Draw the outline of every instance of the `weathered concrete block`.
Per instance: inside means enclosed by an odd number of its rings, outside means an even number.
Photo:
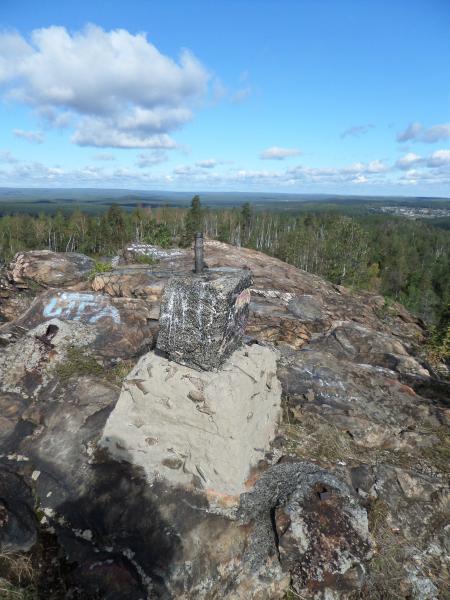
[[[207,370],[218,369],[231,354],[239,347],[248,317],[250,296],[249,288],[252,282],[251,272],[247,270],[239,270],[224,268],[220,268],[207,271],[200,275],[177,276],[171,279],[166,287],[161,304],[160,327],[157,344],[157,348],[167,353],[170,359],[193,368]]]
[[[145,354],[125,380],[119,399],[106,424],[100,445],[108,448],[114,457],[142,466],[150,483],[162,478],[174,485],[207,489],[217,494],[238,495],[246,489],[245,483],[274,438],[281,413],[281,386],[276,375],[279,352],[268,347],[255,344],[238,349],[227,362],[225,368],[217,372],[192,372],[191,368],[176,364],[152,352]]]

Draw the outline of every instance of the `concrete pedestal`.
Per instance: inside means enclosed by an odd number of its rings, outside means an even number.
[[[281,412],[281,385],[276,376],[278,353],[270,348],[255,344],[237,349],[219,372],[198,372],[151,352],[143,356],[124,382],[120,397],[106,424],[100,444],[119,460],[125,460],[143,468],[150,483],[156,480],[164,480],[176,485],[234,496],[243,492],[251,471],[263,457],[275,434]]]

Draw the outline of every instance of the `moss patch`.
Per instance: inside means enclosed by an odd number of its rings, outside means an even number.
[[[149,255],[136,255],[133,259],[134,262],[138,264],[142,264],[153,265],[157,263],[159,261],[153,257]]]
[[[115,384],[119,386],[135,364],[134,361],[128,360],[122,361],[114,367],[107,367],[97,361],[93,355],[84,348],[70,346],[67,350],[67,355],[65,361],[57,365],[55,370],[58,377],[65,384],[69,379],[73,377],[92,376],[100,378]]]

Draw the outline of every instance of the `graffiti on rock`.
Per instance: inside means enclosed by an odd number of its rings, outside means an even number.
[[[120,314],[117,308],[106,302],[104,297],[101,297],[94,294],[74,292],[64,292],[51,298],[45,307],[43,313],[45,317],[53,318],[54,317],[71,320],[80,321],[87,323],[95,323],[103,318],[110,318],[116,323],[121,323]]]

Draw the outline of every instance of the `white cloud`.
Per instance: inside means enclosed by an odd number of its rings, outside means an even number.
[[[206,159],[197,162],[196,165],[197,166],[204,169],[211,169],[217,166],[218,162],[217,160],[213,159]]]
[[[197,171],[195,168],[190,165],[179,165],[173,169],[173,174],[179,176],[187,176],[195,174]]]
[[[214,102],[218,102],[228,95],[228,90],[224,83],[218,78],[214,77],[212,84],[212,97]]]
[[[241,103],[242,102],[248,98],[251,94],[252,93],[252,89],[250,85],[246,85],[245,87],[239,89],[231,95],[231,102],[237,104]]]
[[[176,145],[167,134],[183,125],[192,118],[194,105],[206,93],[209,74],[202,64],[187,49],[181,52],[178,62],[163,54],[141,34],[133,35],[123,29],[107,32],[99,27],[91,25],[72,35],[63,27],[51,27],[34,30],[29,43],[18,34],[0,34],[0,81],[8,98],[23,102],[33,107],[54,126],[70,125],[76,127],[72,140],[76,144],[103,147],[167,148]]]
[[[343,168],[342,169],[342,173],[359,174],[371,174],[382,173],[388,170],[388,168],[382,161],[378,160],[374,160],[367,163],[358,162]]]
[[[433,143],[450,139],[450,123],[438,124],[425,129],[420,123],[414,122],[409,125],[406,130],[397,135],[397,140],[401,142],[409,141],[409,140],[428,143]]]
[[[397,134],[397,141],[402,142],[417,139],[423,129],[421,123],[415,122],[409,125],[404,131]]]
[[[422,141],[429,143],[433,143],[438,141],[450,139],[450,123],[435,125],[427,129],[423,132],[421,137]]]
[[[422,157],[412,152],[406,154],[398,160],[397,159],[396,165],[399,169],[403,170],[407,170],[423,161]]]
[[[93,160],[107,162],[116,160],[116,158],[113,154],[107,153],[99,153],[92,156]]]
[[[417,193],[428,193],[429,189],[444,195],[450,184],[450,150],[442,149],[434,152],[428,157],[405,155],[392,167],[381,160],[358,162],[340,167],[319,167],[299,165],[286,168],[254,170],[236,166],[219,160],[215,168],[203,168],[197,163],[180,165],[172,169],[163,170],[147,168],[160,162],[166,154],[162,151],[144,152],[139,154],[135,166],[122,166],[111,163],[87,165],[81,168],[72,168],[33,162],[29,163],[17,161],[8,151],[0,152],[0,162],[5,163],[0,170],[0,185],[25,185],[41,187],[54,186],[131,187],[145,189],[208,189],[270,191],[326,191],[332,193],[360,193],[364,190],[380,193],[393,192],[400,187],[405,189],[408,185]]]
[[[261,152],[260,158],[264,160],[283,160],[289,157],[299,156],[302,152],[296,148],[285,148],[274,146],[269,148],[268,148]]]
[[[438,150],[432,153],[427,162],[428,166],[433,168],[436,167],[440,167],[450,165],[450,150],[447,149],[443,150]]]
[[[399,159],[396,163],[397,168],[402,170],[411,171],[413,167],[424,166],[434,169],[437,168],[450,166],[450,149],[442,149],[433,152],[429,157],[422,157],[414,153],[408,153]]]
[[[10,151],[0,151],[0,162],[5,163],[17,163],[18,159],[15,158]]]
[[[44,141],[44,137],[42,132],[38,131],[30,131],[19,129],[13,129],[13,134],[17,137],[24,139],[32,143],[36,143],[40,144]]]
[[[341,133],[340,136],[343,140],[347,137],[359,137],[367,133],[370,129],[375,126],[372,124],[366,124],[362,125],[355,125],[348,128]]]
[[[242,102],[246,100],[251,94],[253,90],[251,85],[249,81],[250,75],[248,71],[244,70],[239,77],[240,87],[233,93],[232,93],[230,98],[231,102],[237,104]]]
[[[168,160],[166,153],[160,150],[155,150],[151,152],[144,153],[138,154],[138,159],[136,163],[139,168],[145,168],[153,166],[159,164]]]
[[[175,142],[168,134],[142,136],[137,133],[133,133],[117,130],[107,128],[107,121],[99,120],[90,120],[82,123],[78,131],[72,136],[71,141],[81,146],[128,148],[172,149],[178,146]]]

